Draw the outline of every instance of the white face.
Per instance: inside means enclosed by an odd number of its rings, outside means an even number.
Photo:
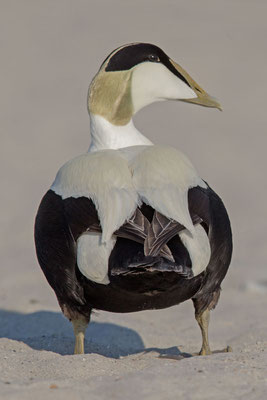
[[[191,99],[197,97],[196,93],[185,83],[175,75],[166,67],[160,63],[144,62],[133,68],[131,89],[132,99],[134,110],[136,112],[147,105],[157,101],[168,100]]]

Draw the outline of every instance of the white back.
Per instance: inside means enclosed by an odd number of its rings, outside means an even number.
[[[84,154],[71,160],[61,167],[51,188],[54,191],[64,199],[70,197],[78,198],[83,196],[92,199],[97,209],[102,229],[102,243],[109,241],[114,231],[118,229],[134,212],[138,204],[138,195],[133,185],[131,173],[128,167],[127,161],[115,150],[104,150],[97,152]]]
[[[186,156],[174,148],[166,146],[146,146],[130,161],[129,166],[133,175],[133,184],[142,200],[164,215],[177,221],[183,225],[193,234],[194,229],[188,208],[188,189],[198,185],[202,187],[206,187],[205,183],[198,175],[192,164]]]

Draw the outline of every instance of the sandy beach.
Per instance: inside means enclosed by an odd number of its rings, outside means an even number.
[[[212,1],[136,0],[64,1],[0,0],[1,55],[0,94],[1,130],[1,197],[0,224],[1,228],[0,333],[0,400],[83,399],[154,399],[216,400],[235,399],[264,400],[267,392],[267,287],[266,264],[267,257],[266,234],[267,209],[266,156],[266,69],[267,3],[261,0]],[[234,352],[202,357],[189,355],[200,350],[201,338],[191,301],[165,310],[123,314],[95,311],[86,334],[85,355],[73,355],[74,339],[71,325],[62,315],[53,292],[44,277],[36,259],[33,238],[34,220],[40,200],[51,184],[59,167],[70,158],[87,151],[90,141],[89,121],[86,105],[87,88],[103,60],[113,49],[125,43],[138,41],[155,43],[186,69],[205,90],[220,100],[224,112],[176,102],[156,103],[142,110],[135,117],[136,126],[153,142],[175,146],[188,155],[200,174],[223,199],[230,216],[234,238],[234,255],[228,274],[223,282],[221,298],[210,322],[210,343],[213,351],[230,345]]]

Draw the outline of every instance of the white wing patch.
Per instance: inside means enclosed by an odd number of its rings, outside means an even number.
[[[187,230],[180,231],[179,236],[181,240],[187,249],[189,253],[192,264],[192,270],[195,277],[205,270],[210,260],[211,252],[209,240],[205,230],[200,224],[195,226],[195,231],[192,237]]]
[[[77,264],[82,274],[92,281],[102,284],[109,285],[108,270],[108,262],[110,254],[116,242],[116,240],[113,236],[108,242],[104,243],[101,242],[101,237],[98,233],[87,232],[78,238],[77,245]]]

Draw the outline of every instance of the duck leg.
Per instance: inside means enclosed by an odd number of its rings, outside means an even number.
[[[75,343],[74,354],[84,354],[84,340],[85,332],[89,322],[90,321],[83,316],[80,316],[80,318],[74,319],[71,320],[72,323],[75,336]]]
[[[210,312],[208,308],[198,315],[196,312],[195,316],[200,328],[202,336],[202,346],[199,355],[208,355],[212,354],[211,350],[210,349],[208,335],[208,329],[210,318]]]
[[[203,310],[203,299],[193,299],[195,310],[195,318],[200,328],[202,336],[202,345],[199,355],[209,355],[213,353],[232,352],[231,346],[227,346],[227,347],[221,350],[216,350],[212,352],[209,345],[208,332],[209,323],[210,319],[210,310],[214,309],[218,301],[220,293],[220,290],[213,293],[213,297],[208,306]]]

